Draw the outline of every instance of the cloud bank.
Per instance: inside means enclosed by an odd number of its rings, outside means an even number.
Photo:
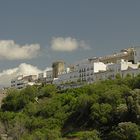
[[[65,51],[69,52],[74,51],[80,48],[83,49],[90,49],[90,47],[82,40],[79,41],[74,38],[68,37],[67,38],[59,37],[56,38],[55,36],[51,41],[51,49],[55,51],[59,51],[63,52]]]
[[[38,73],[42,72],[41,70],[36,67],[29,64],[23,63],[21,64],[17,67],[12,69],[8,69],[1,72],[0,75],[0,86],[2,87],[6,86],[10,86],[11,79],[12,79],[19,75],[25,75],[23,76],[32,75],[38,75]]]
[[[0,40],[0,59],[14,60],[21,59],[30,59],[36,57],[40,50],[40,45],[38,44],[32,44],[28,45],[28,44],[22,46],[18,44],[17,44],[12,40]]]

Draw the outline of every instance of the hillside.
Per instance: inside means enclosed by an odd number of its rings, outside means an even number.
[[[4,98],[6,97],[5,91],[0,89],[0,107],[3,99]]]
[[[86,85],[80,88],[72,89],[68,89],[64,91],[58,91],[54,85],[34,86],[28,87],[22,90],[12,90],[7,91],[7,97],[3,101],[0,112],[0,130],[1,138],[17,140],[140,140],[140,75],[134,78],[128,75],[125,79],[121,79],[119,75],[117,75],[115,80],[111,80],[101,81],[90,85]]]

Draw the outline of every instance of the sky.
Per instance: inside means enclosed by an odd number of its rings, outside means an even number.
[[[30,68],[31,70],[42,71],[51,66],[52,62],[59,60],[64,60],[68,64],[74,63],[76,61],[86,58],[105,55],[120,51],[122,49],[127,48],[133,46],[140,46],[140,0],[10,0],[0,0],[0,85],[5,84],[11,77],[12,73],[24,73],[29,74],[29,72],[26,72],[26,67]],[[6,79],[5,83],[3,83],[3,79]]]

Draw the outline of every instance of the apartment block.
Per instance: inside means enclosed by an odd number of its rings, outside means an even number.
[[[11,80],[11,87],[13,88],[20,89],[24,88],[29,85],[34,85],[37,79],[37,75],[33,75],[25,76],[21,75]]]

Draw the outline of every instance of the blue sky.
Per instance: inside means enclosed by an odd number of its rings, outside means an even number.
[[[13,40],[18,47],[22,47],[26,44],[30,45],[35,43],[40,45],[40,49],[36,57],[17,59],[20,57],[16,57],[16,59],[7,59],[7,56],[3,57],[2,52],[0,58],[0,71],[7,69],[16,67],[22,63],[27,63],[36,66],[41,69],[51,65],[52,62],[59,59],[64,59],[68,63],[72,63],[75,61],[85,58],[95,56],[99,56],[109,54],[134,45],[140,45],[140,1],[138,0],[10,0],[0,0],[0,40]],[[76,43],[75,49],[71,50],[64,49],[63,51],[58,49],[52,49],[55,44],[57,48],[59,43],[63,46],[72,41]],[[9,50],[6,55],[13,55],[13,53],[8,53],[13,50]],[[34,55],[34,51],[33,54],[27,54],[30,55]],[[57,42],[53,41],[57,39]]]

